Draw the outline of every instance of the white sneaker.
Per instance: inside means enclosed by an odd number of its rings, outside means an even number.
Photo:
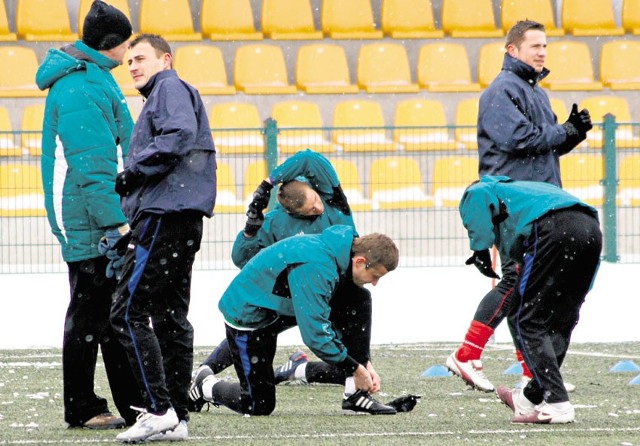
[[[132,407],[132,408],[141,412],[138,416],[136,423],[127,430],[117,435],[116,439],[123,443],[135,443],[143,441],[154,435],[163,433],[178,427],[179,421],[176,413],[173,408],[169,408],[164,415],[157,415],[150,413],[143,409]]]
[[[158,434],[153,435],[146,439],[149,441],[183,441],[188,440],[188,426],[186,420],[181,420],[178,425],[173,430],[169,430],[164,433]]]
[[[498,386],[496,390],[497,395],[500,400],[514,412],[514,416],[532,414],[537,408],[537,406],[526,398],[522,393],[522,389],[512,389],[505,386]]]
[[[482,363],[480,360],[472,360],[464,362],[458,361],[456,357],[457,350],[449,356],[446,361],[446,365],[449,370],[460,377],[470,386],[476,389],[486,392],[494,392],[494,385],[484,375]]]
[[[521,382],[515,386],[522,389],[524,389],[531,379],[531,378],[528,377],[524,375],[521,376]],[[576,386],[573,384],[567,381],[563,382],[565,389],[568,393],[574,392],[576,390]]]
[[[563,409],[559,409],[557,404],[543,402],[532,412],[524,414],[515,414],[511,421],[512,423],[533,424],[562,424],[573,423],[575,420],[575,411],[573,406],[569,404]]]

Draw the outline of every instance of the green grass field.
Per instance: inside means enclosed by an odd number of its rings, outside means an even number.
[[[458,377],[421,377],[422,372],[434,365],[442,365],[456,343],[373,346],[374,364],[382,379],[382,392],[376,396],[383,403],[405,393],[422,394],[422,399],[413,412],[389,416],[343,416],[340,407],[342,387],[326,385],[287,385],[278,387],[276,411],[269,417],[242,417],[223,408],[215,408],[192,415],[189,425],[190,445],[298,445],[302,443],[358,445],[381,444],[387,445],[424,444],[430,445],[469,444],[501,445],[505,444],[548,445],[640,445],[640,385],[628,385],[640,372],[614,373],[608,370],[619,361],[629,359],[640,365],[640,343],[594,344],[573,344],[563,367],[563,377],[578,387],[570,398],[576,409],[576,422],[569,425],[539,426],[510,424],[510,412],[494,395],[469,390]],[[116,431],[67,430],[63,424],[61,368],[60,351],[56,349],[0,350],[0,445],[34,445],[115,443]],[[494,384],[515,384],[520,376],[502,374],[515,361],[509,345],[491,345],[483,356],[486,374]],[[100,362],[97,374],[98,393],[110,398],[103,367]],[[283,347],[278,350],[277,363],[283,362],[295,348]],[[196,361],[204,359],[211,350],[199,347],[196,352]]]

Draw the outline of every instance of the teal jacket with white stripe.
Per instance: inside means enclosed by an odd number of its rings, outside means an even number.
[[[42,175],[47,215],[52,231],[61,244],[63,259],[68,262],[80,261],[101,256],[96,247],[106,228],[122,225],[127,221],[120,207],[120,199],[114,190],[117,171],[127,153],[133,124],[124,96],[110,73],[118,63],[87,46],[80,41],[60,49],[50,49],[36,73],[36,82],[41,90],[49,89],[45,107],[42,140]]]

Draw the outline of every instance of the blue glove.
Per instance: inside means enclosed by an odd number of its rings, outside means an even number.
[[[100,239],[98,246],[99,252],[107,257],[109,261],[106,268],[105,275],[107,278],[111,278],[115,277],[118,281],[122,274],[122,269],[124,265],[125,261],[124,255],[132,233],[129,231],[127,226],[126,228],[127,232],[123,235],[118,227],[105,230],[105,236]]]

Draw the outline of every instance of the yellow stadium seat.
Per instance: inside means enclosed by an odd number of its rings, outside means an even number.
[[[218,152],[222,154],[260,154],[264,153],[264,142],[262,134],[262,123],[256,106],[248,103],[237,103],[228,103],[214,104],[211,108],[209,116],[209,121],[215,146]]]
[[[321,24],[322,30],[326,36],[332,39],[375,39],[384,37],[382,31],[376,30],[373,18],[373,13],[370,0],[323,0],[321,8]]]
[[[40,90],[35,83],[35,76],[38,66],[38,62],[35,51],[31,47],[11,46],[0,46],[0,64],[3,68],[0,71],[0,97],[42,97],[46,95],[46,92]]]
[[[619,165],[618,175],[619,183],[618,187],[619,193],[619,204],[623,206],[640,206],[640,154],[634,154],[622,158]]]
[[[492,0],[442,0],[441,19],[441,26],[445,33],[450,36],[455,38],[459,37],[466,38],[500,37],[504,34],[501,28],[496,27],[493,9]]]
[[[337,103],[334,108],[332,126],[335,128],[332,133],[333,142],[346,152],[396,151],[399,146],[387,137],[382,109],[379,103],[372,100],[351,100]]]
[[[550,75],[541,81],[541,86],[554,91],[568,91],[572,90],[589,91],[597,91],[602,89],[602,82],[595,81],[590,50],[587,44],[583,42],[565,40],[550,42],[547,47],[547,59],[545,65],[550,71]]]
[[[545,29],[545,33],[547,37],[556,37],[564,35],[564,29],[556,27],[554,17],[552,0],[502,0],[501,9],[501,20],[502,28],[505,33],[518,21],[526,19],[533,20],[544,25]]]
[[[560,167],[562,182],[562,186],[564,190],[585,202],[593,206],[598,206],[602,205],[603,199],[603,188],[601,181],[604,175],[602,155],[598,154],[577,154],[573,153],[560,157]]]
[[[594,126],[587,134],[587,143],[590,148],[601,149],[603,140],[603,130],[600,124],[604,121],[604,115],[609,114],[614,115],[617,123],[631,123],[632,121],[629,104],[626,98],[621,96],[606,96],[591,96],[582,100],[579,105],[579,109],[586,108],[589,112]],[[616,145],[619,148],[638,147],[640,139],[634,135],[634,127],[630,125],[618,125],[615,131]]]
[[[71,31],[69,15],[65,0],[18,0],[16,8],[16,27],[18,38],[23,40],[32,41],[75,41],[79,36]]]
[[[82,31],[84,20],[90,9],[91,5],[95,0],[80,0],[77,17],[78,17],[78,34],[81,39],[82,35]],[[128,0],[102,0],[106,3],[111,5],[122,12],[131,22],[131,16],[129,7]]]
[[[145,33],[158,34],[162,36],[168,41],[198,41],[202,39],[201,33],[194,31],[192,14],[189,4],[189,0],[140,0],[139,17],[139,28],[141,33]]]
[[[562,99],[556,98],[549,98],[552,110],[557,117],[558,123],[562,124],[568,119],[569,113],[566,105]]]
[[[625,29],[630,33],[636,35],[640,34],[640,3],[636,0],[623,0],[622,5],[622,24]]]
[[[364,196],[362,185],[356,164],[352,160],[338,159],[330,159],[331,164],[335,170],[340,182],[340,184],[347,198],[351,210],[355,212],[372,210],[372,205],[370,200]]]
[[[640,90],[640,42],[631,40],[614,40],[602,44],[600,54],[599,71],[600,69],[600,79],[605,86],[612,90]]]
[[[280,46],[261,44],[249,44],[237,48],[234,61],[234,84],[238,90],[247,94],[292,94],[296,92],[296,87],[289,84],[283,52]]]
[[[0,2],[0,42],[15,41],[17,40],[17,34],[10,31],[8,19],[4,2]]]
[[[453,155],[436,158],[433,168],[432,179],[432,191],[436,207],[457,207],[465,189],[474,181],[478,180],[478,159],[474,156],[457,156]]]
[[[483,44],[479,50],[477,69],[478,82],[482,88],[486,88],[495,78],[500,72],[502,68],[504,58],[505,50],[504,42],[500,41]]]
[[[133,80],[130,75],[128,66],[126,63],[118,66],[111,70],[111,74],[125,96],[139,96],[139,91],[135,88]],[[125,61],[127,60],[127,56],[125,54]]]
[[[460,100],[457,104],[455,114],[455,139],[460,147],[470,150],[475,150],[478,148],[477,141],[477,124],[479,108],[479,98],[470,98],[468,99]]]
[[[611,0],[589,0],[588,4],[583,0],[563,0],[561,8],[562,25],[566,32],[576,36],[620,36],[624,34],[624,28],[615,26],[613,7]]]
[[[245,209],[244,202],[240,199],[238,197],[236,190],[236,183],[234,175],[229,164],[219,160],[217,161],[216,180],[216,200],[214,210],[215,213],[244,213]]]
[[[12,132],[12,127],[8,110],[5,106],[0,106],[0,156],[22,156],[22,149],[17,145],[15,143],[16,134]]]
[[[328,44],[311,44],[299,46],[296,62],[296,82],[299,90],[309,94],[332,94],[355,93],[359,91],[358,86],[351,83],[348,64],[344,48],[338,45]]]
[[[268,175],[267,168],[267,164],[265,160],[261,159],[261,160],[250,162],[245,168],[242,182],[244,202],[248,205],[251,201],[253,197],[253,193],[258,186]]]
[[[203,35],[211,40],[239,41],[248,40],[261,40],[263,37],[262,33],[256,31],[254,23],[254,17],[250,0],[202,0],[200,15],[200,28]]]
[[[418,163],[413,158],[395,156],[376,159],[371,163],[369,185],[369,197],[371,201],[373,210],[387,210],[410,209],[430,207],[434,205],[433,198],[424,193],[424,184]]]
[[[323,33],[315,29],[312,9],[309,0],[298,0],[294,1],[286,0],[262,0],[261,26],[262,31],[265,36],[275,40],[287,39],[290,40],[310,40],[323,38]]]
[[[21,141],[22,146],[31,156],[40,156],[42,152],[42,128],[44,116],[44,104],[34,104],[34,105],[23,106],[23,113],[21,123],[22,136]]]
[[[395,109],[393,139],[402,146],[403,151],[422,151],[453,150],[457,149],[457,143],[450,137],[443,106],[441,102],[436,100],[416,99],[409,99],[398,102]]]
[[[464,45],[456,43],[445,43],[437,43],[427,44],[421,47],[419,51],[417,66],[417,76],[420,86],[434,92],[461,92],[480,91],[480,84],[472,82],[467,52]]]
[[[0,164],[0,217],[26,217],[45,216],[43,187],[41,173],[35,163],[21,162],[5,163]]]
[[[272,109],[271,117],[276,120],[279,131],[277,140],[280,154],[292,154],[304,149],[309,148],[318,152],[333,152],[334,148],[333,144],[327,140],[324,134],[322,118],[318,105],[314,102],[300,101],[283,101],[275,104]]]
[[[361,46],[359,52],[357,62],[357,76],[359,87],[369,93],[415,93],[419,91],[419,86],[412,82],[407,54],[403,45],[391,43],[374,43]]]
[[[434,19],[431,0],[382,0],[381,11],[381,26],[384,34],[392,38],[402,39],[425,38],[440,38],[444,37],[444,31],[436,29]]]
[[[181,78],[195,87],[202,95],[224,95],[235,94],[236,89],[228,84],[225,64],[221,50],[216,46],[195,44],[196,45],[186,45],[178,47],[175,51],[174,58],[174,67]]]

